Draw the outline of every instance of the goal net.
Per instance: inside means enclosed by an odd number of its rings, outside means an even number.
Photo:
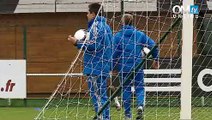
[[[212,46],[211,48],[212,42],[212,28],[212,24],[211,17],[212,19],[211,13],[212,1],[208,0],[210,1],[204,1],[208,3],[207,4],[208,10],[204,11],[201,11],[198,18],[194,20],[194,32],[193,57],[193,66],[192,71],[193,69],[192,78],[192,118],[206,120],[212,119],[212,117],[209,115],[212,110],[211,107],[212,103],[211,105],[212,86],[211,88],[212,82],[211,83],[212,73]],[[205,5],[203,8],[206,9]]]
[[[123,13],[130,13],[134,16],[133,26],[144,33],[156,42],[155,48],[158,48],[159,52],[159,56],[158,60],[160,65],[160,69],[154,69],[152,64],[154,58],[150,55],[153,50],[149,50],[142,45],[143,50],[139,52],[142,54],[142,60],[140,66],[134,66],[133,71],[129,72],[128,76],[137,74],[137,70],[144,69],[144,82],[143,86],[145,89],[144,94],[145,98],[144,107],[144,112],[143,117],[147,120],[169,120],[180,119],[181,101],[181,71],[182,49],[182,19],[181,21],[183,10],[182,5],[182,1],[174,0],[125,0],[121,1],[117,0],[106,0],[102,1],[98,0],[92,1],[86,0],[88,1],[81,1],[73,2],[70,4],[86,4],[94,2],[99,2],[104,9],[106,21],[110,25],[113,35],[120,31],[122,25],[121,20]],[[96,66],[97,63],[91,63],[87,66],[85,66],[84,61],[86,54],[91,56],[91,61],[98,51],[89,52],[88,48],[84,48],[82,47],[76,55],[75,59],[70,66],[64,77],[53,92],[48,101],[42,109],[35,119],[38,120],[89,120],[102,115],[104,110],[109,107],[110,116],[111,120],[121,120],[125,119],[123,99],[123,91],[120,77],[120,73],[108,76],[106,91],[100,92],[103,94],[107,94],[108,98],[106,102],[101,103],[101,96],[98,96],[100,90],[94,87],[94,95],[96,95],[98,110],[99,111],[95,112],[95,107],[90,95],[92,90],[89,90],[88,83],[88,78],[92,76],[83,74],[83,69],[91,65]],[[211,69],[212,65],[211,60],[212,51],[211,46],[211,17],[203,12],[201,15],[194,19],[194,42],[193,46],[194,50],[193,57],[193,67],[192,102],[193,110],[192,108],[193,119],[207,119],[211,116],[206,113],[212,110],[209,106],[212,106],[211,102]],[[137,100],[135,84],[132,79],[131,89],[129,89],[132,94],[130,98],[131,102],[130,106],[132,115],[131,118],[136,120],[137,114]],[[105,46],[100,50],[104,50],[112,48],[112,52],[119,50],[112,47],[115,41],[111,41],[111,46]],[[95,39],[96,38],[93,32],[95,25],[92,25],[88,33],[93,34]],[[91,74],[99,69],[96,67],[92,67]],[[107,61],[112,62],[111,60],[105,59],[101,59],[99,62]],[[105,32],[102,36],[108,36],[111,33]],[[86,46],[88,39],[84,41],[82,46]],[[119,101],[120,106],[117,110],[117,100]],[[125,57],[126,60],[135,59]],[[98,14],[103,13],[100,9]],[[130,81],[127,77],[125,80]],[[125,44],[129,45],[130,43]]]

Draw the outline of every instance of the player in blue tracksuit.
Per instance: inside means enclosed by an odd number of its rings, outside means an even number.
[[[84,49],[85,53],[84,54],[84,69],[83,73],[88,76],[87,80],[89,91],[90,89],[90,95],[94,106],[96,114],[98,111],[108,99],[107,92],[107,80],[109,77],[109,73],[111,70],[111,46],[112,32],[109,26],[106,22],[106,19],[99,14],[103,12],[103,8],[98,15],[98,12],[101,7],[101,5],[97,3],[94,3],[89,5],[89,10],[87,14],[88,22],[88,28],[89,34],[89,36],[84,44],[84,41],[80,41],[70,35],[68,39],[69,40],[80,49]],[[103,112],[103,120],[109,120],[110,118],[109,109],[109,105]]]
[[[133,20],[133,16],[130,14],[125,14],[122,19],[122,23],[123,25],[120,31],[119,31],[115,34],[113,38],[114,42],[113,51],[113,62],[114,70],[118,71],[119,75],[121,78],[123,83],[129,73],[134,70],[135,67],[140,63],[141,63],[143,54],[142,51],[144,46],[148,47],[150,49],[154,47],[155,46],[155,42],[150,38],[142,32],[138,30],[134,27],[132,26]],[[135,88],[135,93],[137,97],[137,99],[138,115],[136,119],[141,120],[142,118],[144,103],[145,97],[144,99],[145,94],[144,87],[144,75],[143,68],[142,68],[136,73],[134,73],[134,75],[126,84],[122,84],[123,90],[123,103],[125,110],[125,119],[127,120],[131,120],[131,112],[130,108],[131,104],[131,98],[132,94],[131,89],[132,84],[134,84]],[[159,67],[157,60],[158,60],[158,48],[154,50],[152,55],[154,59],[153,63],[154,67]]]

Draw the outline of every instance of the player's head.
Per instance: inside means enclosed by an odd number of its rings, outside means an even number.
[[[89,10],[88,8],[87,18],[89,22],[91,20],[94,19],[98,14],[98,16],[102,16],[104,13],[103,6],[102,6],[98,3],[93,3],[88,6]],[[100,9],[102,10],[99,10]]]
[[[133,25],[133,15],[129,14],[124,14],[122,18],[122,24],[125,25]]]

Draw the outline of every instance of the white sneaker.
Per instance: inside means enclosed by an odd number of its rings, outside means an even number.
[[[118,97],[115,97],[114,99],[117,112],[118,111],[122,110],[121,109],[121,106],[118,100]]]
[[[137,111],[143,111],[143,106],[139,106],[137,109]]]
[[[143,120],[143,111],[144,111],[142,106],[139,106],[137,109],[137,115],[136,120]]]

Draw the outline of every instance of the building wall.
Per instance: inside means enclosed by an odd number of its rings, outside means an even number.
[[[67,37],[70,34],[74,34],[75,30],[82,28],[86,28],[87,24],[86,23],[85,13],[62,13],[58,14],[50,13],[44,14],[10,14],[0,15],[0,32],[0,59],[24,59],[26,56],[27,62],[27,73],[65,73],[73,60],[78,50],[68,42]],[[27,89],[28,93],[41,93],[52,92],[55,88],[58,83],[62,79],[57,77],[27,77]],[[24,38],[25,34],[24,31],[24,27],[26,30],[26,55],[24,52]]]

